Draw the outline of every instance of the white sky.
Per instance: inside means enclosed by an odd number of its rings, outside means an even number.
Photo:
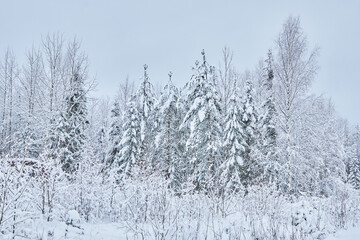
[[[49,33],[63,32],[65,38],[71,38],[75,36],[82,41],[83,48],[89,55],[91,75],[95,75],[98,82],[97,96],[114,95],[119,83],[128,76],[137,82],[142,74],[144,62],[149,65],[149,73],[154,84],[166,81],[168,72],[173,71],[173,79],[180,87],[189,79],[192,67],[196,59],[200,59],[200,51],[204,48],[210,63],[217,66],[221,58],[221,50],[226,45],[234,51],[234,64],[239,71],[251,69],[257,64],[258,60],[266,55],[267,49],[274,46],[274,40],[280,31],[283,23],[289,15],[300,16],[302,26],[307,35],[311,46],[320,46],[319,64],[321,68],[314,84],[312,91],[332,98],[340,115],[347,118],[353,123],[360,123],[360,78],[358,73],[360,69],[360,1],[329,1],[310,1],[279,1],[183,0],[142,1],[138,0],[124,1],[47,0],[20,1],[16,0],[0,0],[0,53],[2,54],[8,46],[12,48],[20,60],[32,45],[38,46],[42,37]]]

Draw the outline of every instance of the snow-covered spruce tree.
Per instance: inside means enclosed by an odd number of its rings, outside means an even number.
[[[186,88],[179,91],[179,97],[177,101],[177,112],[180,121],[180,125],[177,131],[178,131],[178,155],[179,157],[177,171],[179,174],[179,181],[183,188],[188,188],[189,185],[193,186],[190,179],[189,179],[191,167],[188,165],[188,161],[186,148],[186,143],[190,135],[190,131],[189,122],[187,126],[183,124],[183,120],[189,108],[188,100],[190,99],[190,96],[186,96],[183,92]]]
[[[244,171],[242,171],[242,182],[245,187],[252,183],[256,178],[260,176],[262,170],[260,165],[258,161],[259,157],[258,149],[256,144],[256,140],[259,136],[258,127],[258,115],[253,100],[253,92],[252,83],[248,80],[245,85],[245,95],[243,100],[242,121],[244,136],[243,146],[245,150],[242,157],[244,161]]]
[[[353,188],[360,189],[360,130],[358,125],[357,124],[355,132],[352,138],[352,142],[348,148],[347,146],[348,164],[348,177],[347,181],[355,187]]]
[[[234,95],[232,96],[228,105],[228,112],[226,115],[225,122],[224,137],[223,148],[224,160],[220,167],[221,175],[221,179],[220,179],[224,192],[227,193],[239,189],[242,183],[241,182],[242,171],[244,171],[244,159],[243,159],[245,148],[245,140],[243,124],[242,119],[241,98],[237,94],[238,91],[234,91]]]
[[[265,62],[267,63],[266,70],[266,80],[264,84],[266,88],[266,92],[267,96],[266,101],[263,106],[264,112],[260,118],[261,130],[262,139],[261,140],[262,146],[261,146],[263,157],[264,158],[262,163],[264,170],[264,177],[268,182],[273,183],[277,179],[276,175],[279,170],[279,165],[277,159],[277,150],[276,148],[277,140],[276,123],[277,113],[274,100],[273,86],[273,82],[274,74],[272,64],[273,66],[273,59],[271,49],[268,52],[268,57]]]
[[[74,173],[77,169],[80,161],[82,160],[83,148],[86,139],[85,132],[86,126],[88,123],[87,118],[86,93],[84,89],[84,80],[82,75],[80,75],[80,66],[77,66],[71,77],[70,84],[70,88],[65,99],[65,112],[60,112],[60,121],[57,129],[60,134],[59,142],[60,154],[63,170],[68,173]]]
[[[119,156],[120,147],[120,143],[122,135],[121,117],[120,112],[120,108],[119,104],[117,100],[115,100],[113,104],[113,106],[111,110],[111,123],[109,132],[108,137],[109,135],[109,147],[106,158],[106,168],[110,168],[114,162],[114,161],[118,160]]]
[[[210,190],[216,188],[216,183],[218,171],[218,167],[221,162],[222,129],[221,126],[221,109],[218,94],[214,85],[215,81],[215,76],[214,67],[210,67],[206,61],[204,49],[202,52],[203,60],[202,65],[196,64],[195,73],[189,83],[187,84],[189,92],[186,94],[194,101],[188,101],[190,105],[189,109],[186,114],[181,127],[189,127],[190,134],[186,144],[190,178],[195,186],[196,190]]]
[[[179,92],[177,88],[173,84],[171,80],[172,74],[170,71],[169,76],[169,81],[165,86],[161,96],[157,107],[158,111],[156,112],[159,125],[155,143],[156,143],[156,149],[157,149],[155,157],[159,165],[157,168],[164,173],[166,179],[170,179],[170,184],[174,187],[179,187],[180,183],[181,171],[180,161],[179,142],[179,132],[178,130],[181,123],[181,117],[179,116],[178,107]]]
[[[153,86],[150,81],[147,71],[148,66],[145,63],[144,68],[144,75],[143,80],[137,93],[138,106],[137,106],[140,117],[140,128],[139,157],[141,164],[145,168],[146,168],[152,165],[151,161],[153,152],[152,153],[152,148],[154,136],[154,114],[153,110],[156,102],[155,93]]]
[[[136,97],[132,96],[127,108],[125,119],[123,126],[123,133],[122,138],[120,144],[119,160],[114,163],[113,171],[112,171],[115,176],[119,180],[124,177],[128,176],[132,174],[132,169],[134,165],[140,165],[139,158],[140,131],[140,115],[136,107]]]

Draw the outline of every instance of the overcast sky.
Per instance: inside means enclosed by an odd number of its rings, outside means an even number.
[[[65,38],[71,38],[75,36],[82,41],[82,45],[90,59],[90,74],[97,77],[98,85],[97,96],[114,95],[119,83],[127,77],[138,82],[143,70],[143,63],[149,64],[149,73],[154,84],[167,81],[167,72],[172,71],[174,80],[180,87],[189,79],[194,61],[201,58],[200,51],[204,48],[210,63],[217,66],[221,58],[221,50],[226,45],[234,51],[234,64],[239,71],[250,70],[266,55],[267,49],[274,46],[274,40],[281,30],[283,22],[291,15],[300,17],[302,26],[308,37],[310,46],[320,46],[319,63],[321,67],[315,81],[312,91],[332,98],[340,115],[347,118],[353,123],[360,123],[360,1],[272,1],[184,0],[142,1],[138,0],[124,1],[107,1],[63,0],[59,1],[43,0],[22,1],[14,0],[0,0],[0,49],[1,55],[9,45],[20,60],[32,45],[38,46],[42,37],[49,33],[63,33]]]

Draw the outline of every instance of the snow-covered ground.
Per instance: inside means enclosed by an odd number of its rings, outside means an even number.
[[[334,234],[328,236],[325,240],[359,240],[360,238],[360,227],[356,227],[358,228],[350,228],[345,230],[341,230],[337,232]]]
[[[40,225],[36,228],[37,235],[37,239],[51,240],[58,240],[62,239],[77,240],[117,240],[126,239],[127,235],[126,230],[119,225],[115,223],[99,224],[91,224],[85,223],[80,225],[80,228],[71,226],[61,222],[54,222],[50,224]]]
[[[135,236],[135,237],[122,226],[116,223],[98,224],[90,224],[86,223],[81,225],[81,228],[73,227],[60,222],[53,223],[46,225],[37,226],[37,239],[43,239],[54,240],[58,239],[81,240],[108,240],[135,239],[142,239],[142,236]],[[360,227],[353,227],[345,230],[340,230],[334,234],[330,234],[324,239],[323,235],[316,239],[332,240],[360,240]],[[53,232],[53,235],[47,235],[48,231]],[[143,236],[147,239],[152,239],[151,237]],[[220,238],[209,238],[212,239],[222,239]],[[248,239],[245,236],[244,234],[244,239]],[[166,239],[172,239],[171,238],[164,238]]]

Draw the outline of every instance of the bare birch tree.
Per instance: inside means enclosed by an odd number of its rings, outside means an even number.
[[[3,62],[0,66],[0,86],[2,102],[1,131],[1,137],[2,145],[4,149],[0,150],[0,153],[5,151],[9,153],[11,149],[12,140],[13,136],[13,126],[14,104],[14,94],[16,82],[19,76],[19,72],[14,53],[8,48],[5,53],[3,60]]]
[[[44,84],[47,90],[48,94],[48,99],[49,103],[48,107],[49,115],[49,120],[51,120],[56,109],[54,108],[60,104],[57,104],[60,99],[59,95],[60,93],[61,81],[63,78],[63,47],[64,41],[62,35],[58,34],[54,34],[52,35],[47,35],[43,41],[43,49],[45,57],[44,65],[45,75]]]
[[[117,95],[117,97],[119,101],[121,112],[122,113],[124,114],[125,113],[127,109],[127,105],[130,99],[130,98],[134,93],[134,82],[129,80],[129,77],[126,77],[125,81],[121,83],[120,82],[119,89]]]
[[[279,114],[279,122],[282,133],[282,151],[287,181],[286,191],[293,191],[295,186],[292,186],[292,173],[291,166],[294,165],[294,157],[296,149],[294,141],[294,132],[298,123],[296,118],[299,107],[305,94],[312,82],[318,69],[317,60],[318,50],[315,49],[308,53],[308,44],[307,39],[301,27],[299,18],[290,16],[284,24],[282,31],[276,41],[277,58],[274,65],[276,85],[276,97]]]
[[[218,90],[220,94],[222,102],[224,109],[224,113],[226,113],[229,105],[230,99],[234,92],[234,84],[236,76],[235,70],[232,64],[233,56],[233,52],[228,47],[224,47],[222,50],[222,65],[221,63],[218,69],[219,76],[218,89]]]

